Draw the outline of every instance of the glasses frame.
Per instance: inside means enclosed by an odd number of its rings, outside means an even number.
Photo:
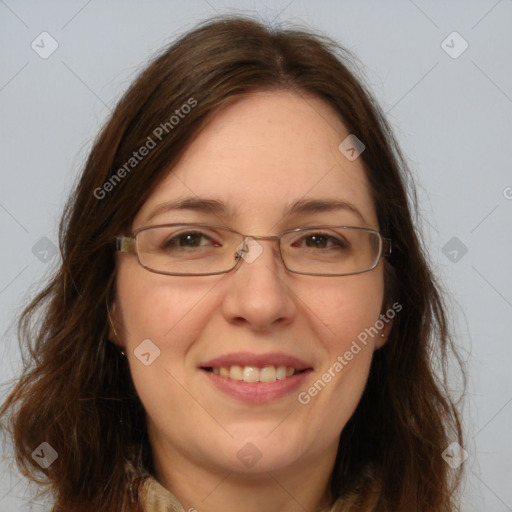
[[[317,225],[286,230],[278,235],[268,236],[262,236],[246,235],[226,226],[217,225],[205,223],[168,223],[141,227],[134,231],[131,236],[119,236],[114,239],[114,243],[115,251],[136,255],[139,264],[145,269],[156,274],[175,276],[204,276],[224,274],[232,271],[239,266],[243,259],[243,252],[234,252],[235,261],[232,267],[226,270],[216,272],[200,273],[183,273],[160,271],[149,267],[142,262],[139,255],[137,243],[137,235],[141,232],[151,229],[164,227],[181,226],[195,226],[222,229],[241,236],[244,243],[247,239],[260,240],[277,241],[280,260],[287,271],[297,274],[324,277],[338,277],[358,274],[367,272],[376,268],[381,259],[387,257],[391,254],[392,248],[391,240],[372,228],[352,226]],[[286,264],[281,251],[281,240],[285,235],[302,231],[314,230],[315,229],[351,229],[369,232],[377,235],[379,239],[379,251],[374,264],[367,268],[350,273],[332,274],[303,272],[290,269]]]

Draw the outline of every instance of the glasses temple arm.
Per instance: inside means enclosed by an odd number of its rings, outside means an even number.
[[[122,237],[116,237],[115,242],[115,251],[123,252],[128,253],[135,254],[135,239],[131,237],[120,236]]]

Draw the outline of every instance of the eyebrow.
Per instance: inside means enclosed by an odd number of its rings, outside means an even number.
[[[163,203],[157,206],[146,219],[146,222],[157,216],[169,211],[178,210],[189,210],[217,215],[226,215],[228,209],[224,202],[215,199],[211,199],[190,197],[180,199]]]
[[[221,216],[225,216],[232,212],[222,200],[192,197],[187,197],[176,200],[160,204],[153,210],[147,218],[146,222],[157,216],[169,211],[178,210],[189,210]],[[349,211],[355,214],[366,224],[366,220],[359,210],[351,203],[343,200],[331,199],[301,199],[295,202],[285,210],[283,216],[284,218],[299,214],[308,213],[330,212],[337,210],[344,210]]]
[[[366,220],[360,211],[352,204],[344,200],[330,199],[301,199],[292,204],[285,213],[285,217],[296,214],[307,213],[328,212],[338,210],[347,210],[355,214],[366,224]]]

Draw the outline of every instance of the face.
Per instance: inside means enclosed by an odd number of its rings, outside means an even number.
[[[275,240],[258,241],[261,252],[253,261],[243,260],[231,273],[209,276],[168,276],[146,271],[132,254],[117,254],[117,287],[113,313],[120,335],[116,342],[124,346],[135,386],[147,413],[148,429],[155,458],[172,465],[173,461],[245,474],[316,465],[332,467],[340,434],[357,406],[366,383],[373,352],[385,341],[385,337],[360,335],[375,324],[383,310],[384,287],[382,259],[373,271],[342,277],[322,277],[290,273],[282,265]],[[360,157],[350,162],[337,147],[349,134],[332,108],[317,97],[282,92],[260,92],[240,99],[223,108],[149,197],[134,219],[133,227],[182,222],[225,225],[241,233],[260,236],[275,235],[294,228],[328,224],[380,228]],[[215,213],[190,204],[185,208],[161,208],[164,204],[188,198],[215,200],[225,207]],[[289,210],[299,200],[336,200],[351,205],[346,207]],[[251,368],[275,367],[278,379],[270,368],[259,374],[275,382],[248,382],[237,380],[237,365],[249,380],[257,374]],[[281,367],[295,368],[296,374],[284,378]],[[387,336],[391,322],[379,331]]]

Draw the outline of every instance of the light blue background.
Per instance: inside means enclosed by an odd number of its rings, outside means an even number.
[[[0,224],[1,228],[0,277],[1,380],[5,383],[20,368],[20,357],[12,321],[21,308],[21,301],[34,295],[37,284],[58,258],[43,262],[31,250],[44,236],[57,244],[57,226],[67,194],[82,165],[93,140],[117,100],[152,53],[210,14],[238,11],[268,20],[289,21],[322,31],[353,51],[364,65],[365,76],[390,119],[418,180],[422,226],[432,261],[452,295],[455,306],[453,321],[458,327],[457,340],[468,360],[469,382],[465,424],[468,440],[467,480],[464,489],[464,512],[512,512],[512,389],[510,321],[512,317],[511,227],[512,205],[511,145],[512,141],[512,0],[488,1],[328,1],[224,2],[211,0],[165,1],[0,1]],[[8,468],[12,455],[4,450],[0,482],[0,509],[5,512],[29,511],[27,484]],[[468,50],[454,60],[441,48],[441,42],[455,30],[470,44]],[[31,42],[45,30],[58,42],[58,49],[45,61],[31,48]],[[455,236],[469,249],[455,264],[441,250]],[[36,500],[32,510],[48,510]]]

